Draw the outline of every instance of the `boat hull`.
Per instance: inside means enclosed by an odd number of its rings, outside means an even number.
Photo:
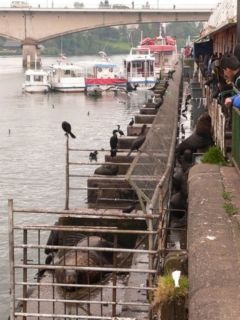
[[[50,89],[48,85],[24,85],[23,87],[23,91],[29,93],[45,93],[49,92]]]

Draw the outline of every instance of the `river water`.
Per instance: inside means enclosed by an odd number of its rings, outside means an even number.
[[[65,186],[64,182],[65,172],[65,137],[61,127],[62,121],[67,121],[71,123],[73,132],[77,136],[76,140],[71,140],[71,147],[83,149],[109,149],[109,139],[113,130],[117,124],[121,124],[121,129],[126,132],[127,125],[133,114],[137,113],[141,104],[147,99],[146,94],[138,94],[134,93],[129,95],[123,94],[116,96],[110,94],[98,99],[91,98],[82,93],[68,93],[26,94],[22,93],[23,71],[21,57],[0,57],[0,200],[0,289],[0,308],[1,320],[7,319],[9,312],[9,278],[8,255],[8,224],[7,199],[14,199],[14,205],[23,208],[42,208],[63,209],[65,202]],[[72,199],[72,206],[85,207],[86,193],[81,192]],[[44,66],[54,63],[56,59],[43,57],[42,61]],[[89,152],[82,152],[80,160],[87,161]],[[89,57],[73,57],[71,61],[89,60]],[[121,62],[123,56],[115,56],[112,61]],[[83,169],[89,174],[93,173],[94,167]]]

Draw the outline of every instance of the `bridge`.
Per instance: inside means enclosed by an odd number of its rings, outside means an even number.
[[[212,11],[209,9],[105,9],[79,9],[31,8],[0,8],[0,34],[1,36],[20,41],[22,45],[23,59],[24,65],[29,55],[32,61],[36,55],[38,45],[42,42],[53,38],[72,33],[103,27],[135,24],[159,22],[164,23],[164,22],[203,21],[207,21]]]

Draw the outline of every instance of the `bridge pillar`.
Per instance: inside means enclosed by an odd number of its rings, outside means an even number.
[[[22,43],[22,49],[23,67],[25,68],[29,68],[40,67],[41,65],[40,51],[38,45],[36,41],[32,39],[25,39]]]

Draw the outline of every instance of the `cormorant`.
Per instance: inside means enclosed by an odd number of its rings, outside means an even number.
[[[144,142],[146,137],[146,132],[147,126],[145,123],[142,127],[140,134],[138,136],[133,142],[129,152],[128,152],[127,156],[131,156],[129,155],[135,150],[137,150],[138,151],[140,147],[141,147]]]
[[[117,125],[118,128],[117,131],[120,135],[120,136],[124,135],[124,132],[120,129],[120,125]]]
[[[129,123],[129,126],[132,126],[134,123],[134,119],[133,117]]]
[[[181,124],[181,133],[184,134],[185,134],[185,129],[183,124]]]
[[[65,121],[63,121],[62,124],[62,129],[66,132],[66,136],[68,136],[69,133],[72,138],[76,138],[76,137],[71,131],[71,127],[70,123],[69,123]]]
[[[113,134],[111,138],[110,139],[111,154],[111,158],[112,157],[116,156],[117,150],[118,139],[117,134],[117,130],[113,130]]]
[[[94,150],[96,151],[90,152],[89,157],[90,162],[94,160],[97,161],[97,157],[98,151]]]

